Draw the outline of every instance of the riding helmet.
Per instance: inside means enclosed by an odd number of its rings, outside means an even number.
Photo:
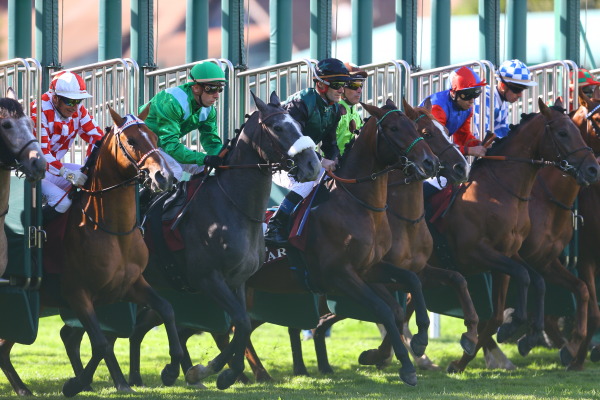
[[[93,97],[86,91],[86,85],[82,77],[79,75],[70,71],[63,71],[54,76],[49,87],[50,91],[60,96],[70,99],[83,99]]]
[[[451,90],[456,91],[454,92],[478,87],[487,86],[485,79],[481,79],[477,73],[473,69],[463,66],[453,71],[450,75]]]
[[[198,63],[194,65],[189,74],[189,79],[193,82],[198,83],[223,84],[227,82],[224,72],[218,65],[212,62],[208,61],[204,61]]]
[[[533,76],[528,67],[524,63],[517,59],[509,60],[502,63],[498,69],[496,74],[499,79],[505,82],[523,86],[535,86],[538,84],[533,80]]]
[[[351,80],[363,80],[367,78],[368,74],[367,72],[359,67],[355,64],[348,62],[343,65],[348,69]]]
[[[348,70],[344,64],[339,60],[335,58],[329,58],[318,61],[315,71],[316,76],[313,80],[340,81],[349,81],[350,78]]]

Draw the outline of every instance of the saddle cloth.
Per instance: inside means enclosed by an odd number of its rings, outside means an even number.
[[[69,208],[66,212],[58,216],[53,220],[48,223],[44,223],[44,229],[46,233],[46,241],[43,247],[42,256],[44,272],[57,274],[62,272],[65,258],[64,241],[68,219],[71,209]]]

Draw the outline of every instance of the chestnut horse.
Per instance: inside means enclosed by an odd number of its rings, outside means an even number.
[[[480,332],[477,350],[485,344],[485,339],[491,336],[499,326],[497,340],[503,342],[520,330],[527,320],[527,294],[530,281],[534,288],[535,299],[532,323],[527,334],[521,339],[520,352],[527,352],[541,337],[543,329],[543,305],[545,285],[541,275],[531,268],[517,252],[530,232],[529,200],[538,170],[541,166],[550,164],[560,167],[562,171],[574,177],[579,185],[588,185],[600,177],[598,164],[590,148],[586,146],[576,126],[563,111],[546,106],[540,98],[538,104],[540,112],[525,119],[503,139],[492,147],[484,157],[473,166],[469,182],[458,194],[450,211],[445,218],[443,232],[448,241],[460,272],[466,274],[491,271],[495,287],[508,280],[507,275],[515,281],[517,288],[517,301],[512,321],[501,325],[504,308],[497,307],[504,302],[502,294],[494,295],[496,300],[493,317]],[[464,370],[463,361],[472,359],[474,355],[465,354],[462,361],[453,361],[448,368],[449,373]],[[563,105],[557,101],[558,109]],[[437,262],[434,255],[432,261]]]
[[[270,103],[266,104],[251,92],[258,109],[250,116],[229,148],[222,167],[217,170],[215,176],[208,177],[188,204],[189,208],[180,221],[179,228],[185,244],[184,249],[171,255],[187,285],[179,291],[196,291],[211,299],[230,315],[234,329],[234,337],[206,367],[198,366],[186,373],[186,381],[199,380],[221,371],[228,362],[230,367],[219,374],[216,385],[220,389],[225,389],[232,385],[244,369],[244,352],[251,333],[250,320],[246,312],[245,285],[247,278],[257,271],[264,262],[264,238],[262,228],[263,217],[268,203],[272,180],[272,168],[278,166],[293,173],[298,181],[310,181],[316,179],[320,166],[313,141],[302,134],[298,123],[281,106],[280,101],[274,91],[270,97]],[[136,325],[136,330],[130,339],[131,357],[130,381],[138,385],[142,382],[139,372],[141,342],[146,332],[161,321],[153,322],[148,318]],[[169,287],[162,273],[162,260],[154,252],[150,258],[147,275],[151,283],[165,287]],[[191,304],[187,307],[203,306]]]
[[[433,241],[424,217],[423,190],[423,181],[414,181],[401,170],[390,171],[387,198],[387,215],[392,234],[392,247],[383,260],[399,267],[416,273],[423,285],[432,286],[443,284],[454,287],[464,307],[465,319],[468,330],[460,340],[465,351],[473,353],[477,339],[477,316],[466,286],[465,278],[457,272],[433,267],[427,264],[433,249]],[[403,106],[407,116],[417,123],[417,130],[440,161],[439,176],[445,177],[450,185],[465,182],[468,176],[469,166],[465,158],[450,141],[445,127],[437,121],[431,113],[431,104],[428,99],[422,107],[413,108],[403,99]],[[415,344],[422,343],[427,334],[428,322],[425,304],[419,282],[415,282],[411,285],[406,285],[411,281],[408,275],[404,280],[395,285],[385,285],[389,289],[409,291],[417,307],[417,325],[420,330],[409,347],[415,357],[419,357],[423,352],[414,353]],[[334,372],[328,362],[325,340],[325,332],[335,323],[345,318],[330,313],[326,318],[322,318],[313,335],[319,371],[323,373]],[[359,362],[364,365],[376,365],[380,367],[387,362],[391,354],[390,338],[386,337],[379,349],[365,351],[359,358]],[[294,371],[305,371],[300,351],[296,351],[294,359]],[[290,339],[299,341],[297,334],[290,329]]]
[[[65,257],[62,274],[45,276],[41,289],[42,306],[71,308],[80,320],[90,339],[92,356],[88,364],[64,384],[62,391],[65,396],[72,397],[88,386],[100,361],[104,359],[118,391],[132,391],[122,374],[111,345],[101,330],[95,311],[96,305],[127,301],[150,307],[162,316],[167,329],[171,362],[169,369],[163,373],[163,382],[170,385],[179,374],[179,364],[183,353],[178,339],[172,307],[153,290],[142,275],[148,261],[148,252],[137,221],[134,181],[143,181],[155,191],[168,190],[172,185],[172,173],[157,147],[157,136],[147,128],[143,121],[149,111],[148,107],[139,117],[129,115],[122,117],[110,108],[110,114],[115,124],[88,158],[84,168],[89,178],[80,191],[76,193],[66,222],[67,226],[63,244]],[[13,343],[3,342],[0,351],[1,366],[16,392],[22,394],[32,394],[18,376],[10,361],[10,353]]]
[[[384,326],[390,335],[395,355],[401,363],[400,379],[407,384],[413,386],[417,384],[415,369],[402,342],[398,327],[402,327],[403,310],[396,300],[390,301],[388,295],[381,297],[381,290],[374,289],[366,282],[374,265],[380,264],[392,245],[392,236],[386,213],[388,182],[388,171],[392,168],[402,168],[412,179],[419,180],[437,174],[438,161],[416,129],[416,125],[389,100],[383,108],[364,104],[362,106],[373,116],[366,122],[351,148],[347,150],[333,180],[328,200],[311,210],[309,222],[306,226],[306,244],[304,254],[312,282],[326,294],[342,294],[367,307]],[[275,293],[304,293],[306,289],[288,270],[275,268],[267,264],[248,280],[248,286],[254,289]],[[379,269],[387,282],[405,272],[388,263],[384,263]]]
[[[44,177],[46,169],[46,161],[38,141],[33,134],[33,125],[31,119],[24,114],[23,108],[16,98],[14,90],[9,87],[6,98],[0,98],[0,277],[4,274],[8,260],[7,240],[4,229],[5,218],[8,212],[11,170],[15,170],[25,175],[26,179],[31,182],[38,181]]]

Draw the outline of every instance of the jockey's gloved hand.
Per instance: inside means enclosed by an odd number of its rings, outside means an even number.
[[[211,167],[215,167],[215,168],[220,166],[223,164],[223,160],[221,157],[214,155],[206,155],[204,159],[204,165]]]
[[[62,167],[60,171],[59,170],[59,175],[63,177],[70,182],[75,186],[81,186],[86,183],[87,177],[84,173],[79,170],[72,170]]]

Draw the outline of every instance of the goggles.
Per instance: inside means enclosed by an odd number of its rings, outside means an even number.
[[[501,79],[504,84],[508,87],[508,89],[512,91],[513,93],[518,94],[522,93],[528,87],[514,84],[508,82],[503,79]]]
[[[62,96],[58,96],[59,99],[66,105],[70,107],[78,105],[82,102],[82,99],[70,99]]]
[[[592,97],[594,94],[595,86],[593,85],[588,85],[583,87],[582,86],[582,90],[585,95],[589,97]]]
[[[473,88],[470,88],[458,91],[457,90],[457,94],[461,100],[471,100],[477,98],[481,95],[481,88],[477,87]]]
[[[204,84],[203,87],[204,92],[208,94],[221,93],[223,92],[224,88],[222,85],[212,85]]]
[[[345,84],[345,88],[352,90],[356,90],[363,87],[363,82],[355,81],[350,81]]]
[[[337,90],[345,86],[346,82],[340,82],[336,81],[332,82],[324,81],[329,87],[330,89]]]

